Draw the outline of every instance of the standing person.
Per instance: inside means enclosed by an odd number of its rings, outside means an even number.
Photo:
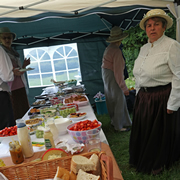
[[[139,55],[135,62],[133,72],[135,77],[137,94],[135,102],[129,148],[130,158],[129,163],[135,167],[138,172],[151,173],[155,175],[161,172],[164,167],[168,168],[176,161],[180,159],[180,81],[180,44],[175,40],[168,37],[164,34],[165,30],[171,27],[174,21],[161,9],[155,9],[147,12],[147,13],[140,22],[140,28],[146,31],[148,38],[148,43],[141,47]]]
[[[104,88],[106,99],[107,109],[111,119],[111,124],[114,126],[115,130],[122,131],[128,131],[129,129],[130,128],[125,128],[125,126],[131,126],[132,123],[127,109],[126,101],[125,96],[129,95],[129,91],[125,83],[124,76],[124,72],[125,62],[123,58],[121,50],[119,48],[120,45],[122,40],[128,36],[128,34],[122,32],[121,28],[120,28],[116,26],[111,29],[110,34],[106,41],[110,43],[108,47],[105,50],[104,55],[103,53],[102,68],[102,76],[104,84]]]
[[[3,49],[4,48],[0,47],[0,130],[4,129],[6,127],[14,126],[15,124],[13,115],[13,111],[11,102],[9,94],[10,90],[9,86],[8,86],[7,82],[12,81],[13,81],[14,77],[13,71],[13,67],[11,61],[9,57]]]
[[[1,46],[5,51],[10,58],[14,68],[14,81],[9,83],[9,85],[11,89],[11,99],[13,108],[14,116],[14,120],[19,119],[17,118],[22,118],[29,108],[29,103],[28,101],[25,86],[26,88],[26,80],[24,74],[24,72],[20,72],[19,69],[20,68],[24,68],[28,65],[30,64],[30,59],[25,59],[22,67],[21,65],[20,58],[18,52],[17,52],[11,47],[12,43],[16,36],[16,34],[11,32],[8,27],[1,27],[0,30],[0,38]]]

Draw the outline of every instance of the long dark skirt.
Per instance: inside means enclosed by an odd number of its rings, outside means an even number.
[[[22,118],[28,110],[29,108],[29,103],[28,101],[26,91],[24,86],[23,88],[22,88],[12,91],[11,98],[13,108],[14,116],[14,120],[19,119],[17,118]]]
[[[167,103],[170,93],[171,87],[169,86],[162,90],[153,92],[145,92],[142,90],[139,91],[136,98],[133,116],[132,128],[131,132],[129,149],[130,157],[129,163],[135,167],[138,172],[150,173],[154,170],[161,168],[168,168],[176,161],[180,159],[180,109],[172,114],[167,114]]]
[[[0,130],[5,128],[6,127],[14,126],[15,124],[14,118],[13,115],[13,111],[11,102],[9,93],[5,91],[0,91]]]

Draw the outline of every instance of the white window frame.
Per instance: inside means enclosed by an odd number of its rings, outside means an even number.
[[[56,82],[56,75],[54,75],[58,72],[66,72],[67,74],[67,80],[70,80],[69,73],[69,71],[78,70],[79,74],[77,79],[79,83],[80,80],[81,82],[80,62],[78,68],[68,70],[67,59],[69,59],[72,57],[68,57],[68,56],[73,49],[77,52],[77,56],[73,56],[72,58],[78,58],[79,61],[78,49],[77,48],[77,44],[75,43],[70,43],[72,44],[54,45],[56,46],[42,47],[32,48],[24,49],[24,57],[26,58],[32,50],[36,50],[37,51],[39,49],[44,50],[44,53],[48,53],[49,57],[50,55],[50,60],[42,60],[38,58],[38,59],[34,57],[34,58],[37,59],[37,63],[36,61],[37,65],[38,63],[39,73],[35,73],[31,74],[33,72],[28,73],[27,71],[27,75],[29,86],[29,88],[33,88],[42,87],[51,86],[54,84],[50,82],[52,84],[47,85],[43,85],[43,80],[42,75],[45,74],[53,74],[53,78]],[[61,54],[63,60],[65,60],[65,62],[66,70],[55,71],[54,66],[54,61],[57,61],[61,59],[59,58],[56,60],[57,59],[53,59],[53,54],[54,56],[55,50],[59,55],[60,53],[56,51],[56,50],[61,47],[63,47],[64,55],[66,56],[64,56]],[[43,62],[49,62],[47,61],[51,61],[52,72],[47,72],[43,73],[41,72],[40,63]],[[31,77],[33,75],[39,75],[40,77],[40,81],[41,85],[35,86],[30,86],[29,79],[30,75]],[[72,48],[72,50],[66,55],[65,50],[65,46],[68,46]],[[35,61],[31,61],[32,65],[34,62]],[[31,64],[28,66],[31,67]],[[73,78],[76,79],[76,78],[77,77]],[[41,58],[43,55],[40,57]],[[36,53],[37,55],[37,52]]]

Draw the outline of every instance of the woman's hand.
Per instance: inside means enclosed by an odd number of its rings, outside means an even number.
[[[167,109],[167,114],[172,114],[174,112],[171,110]]]
[[[22,68],[26,68],[26,65],[27,67],[30,63],[30,58],[26,59],[25,57],[24,62]]]
[[[124,95],[127,96],[129,95],[129,90],[128,90],[124,92]]]
[[[25,72],[20,72],[18,68],[13,68],[13,72],[15,76],[20,76]]]

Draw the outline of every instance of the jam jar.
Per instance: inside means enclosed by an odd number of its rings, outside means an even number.
[[[12,162],[15,164],[19,164],[23,162],[24,161],[24,157],[21,146],[18,141],[13,141],[15,142],[10,142],[9,145],[9,149],[11,156]]]

